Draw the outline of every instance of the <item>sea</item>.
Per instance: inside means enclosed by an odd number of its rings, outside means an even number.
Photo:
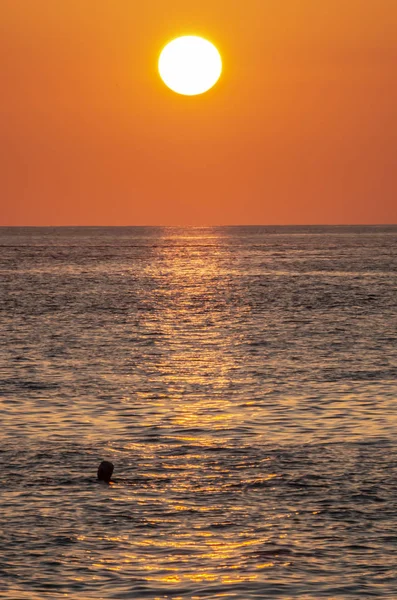
[[[191,228],[129,227],[1,228],[0,237],[0,598],[19,600],[97,600],[272,599],[293,600],[397,598],[397,226],[317,227],[215,227]],[[115,463],[112,484],[97,482],[97,468],[102,459]]]

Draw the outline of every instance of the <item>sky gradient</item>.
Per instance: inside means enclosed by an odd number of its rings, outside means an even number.
[[[0,37],[0,133],[0,225],[201,225],[268,224],[344,224],[397,223],[397,0],[164,0],[1,0]],[[188,34],[202,35],[215,43],[222,55],[225,68],[220,82],[206,95],[188,98],[171,92],[160,80],[156,69],[159,51],[172,38]]]

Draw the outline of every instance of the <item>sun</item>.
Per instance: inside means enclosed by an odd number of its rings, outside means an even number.
[[[219,52],[213,44],[204,38],[196,36],[185,36],[174,39],[164,47],[160,55],[158,65],[159,73],[162,80],[170,89],[179,94],[190,96],[202,94],[212,88],[218,80],[222,71],[222,60]]]

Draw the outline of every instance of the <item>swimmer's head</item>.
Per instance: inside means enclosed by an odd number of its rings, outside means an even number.
[[[114,465],[111,462],[107,461],[102,461],[98,468],[98,470],[97,474],[98,480],[103,481],[107,483],[110,483],[112,475],[114,469]]]

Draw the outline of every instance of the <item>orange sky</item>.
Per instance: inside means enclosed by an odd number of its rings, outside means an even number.
[[[397,0],[108,0],[1,0],[0,33],[0,204],[0,225],[156,225],[397,223]],[[157,76],[157,56],[166,41],[183,34],[201,34],[216,44],[224,59],[224,73],[218,85],[205,95],[193,97],[180,96],[167,89]]]

